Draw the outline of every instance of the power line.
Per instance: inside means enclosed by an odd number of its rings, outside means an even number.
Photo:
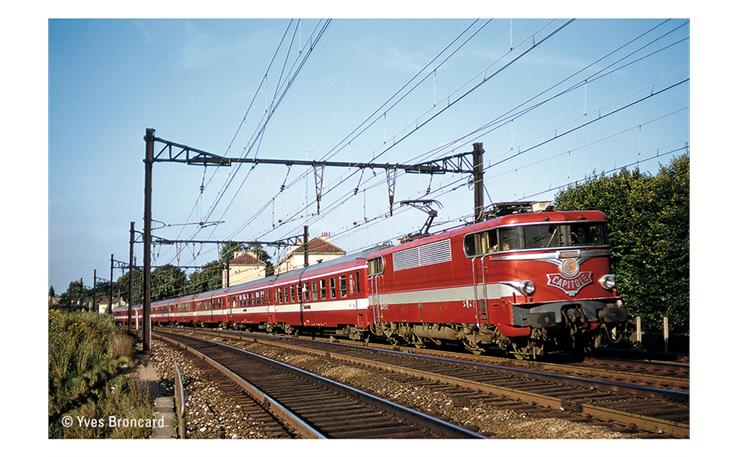
[[[430,76],[430,72],[406,92],[402,97],[395,101],[392,105],[385,109],[390,102],[408,86],[450,48],[476,24],[479,20],[475,20],[468,26],[438,53],[433,58],[402,86],[398,89],[383,103],[371,114],[365,118],[362,122],[325,154],[321,157],[321,161],[332,157],[361,135],[381,118],[381,115],[367,125],[370,120],[382,112],[387,113],[406,97]],[[445,63],[482,30],[491,20],[488,20],[458,46],[435,67],[434,71],[441,67]],[[244,227],[249,225],[254,220],[269,206],[268,202],[241,226]],[[286,185],[287,189],[295,183],[301,181],[308,173],[307,171]],[[271,200],[279,196],[278,192]]]
[[[675,153],[683,150],[685,151],[689,151],[689,144],[685,142],[684,146],[670,150],[665,152],[661,152],[657,150],[656,154],[647,158],[638,160],[622,166],[614,167],[606,171],[601,172],[602,176],[625,168],[626,168],[661,157]],[[576,185],[580,182],[587,181],[587,177],[583,179],[577,180],[556,187],[550,188],[546,190],[524,195],[524,198],[528,198],[544,194],[555,190],[559,190],[572,185]],[[594,174],[590,179],[597,177]]]
[[[605,71],[629,57],[685,26],[688,22],[682,23],[619,59],[581,81],[537,104],[511,116],[508,115],[536,98],[557,87],[568,80],[616,53],[668,22],[665,20],[630,40],[579,70],[508,111],[494,120],[467,134],[442,146],[415,157],[414,160],[434,153],[439,154],[441,150],[450,147],[461,140],[495,124],[499,125],[475,137],[475,141],[501,126],[500,122],[509,119],[509,122],[575,89],[588,82],[592,82],[662,51],[684,41],[683,39],[626,63],[607,73]],[[336,188],[341,182],[329,188],[324,194],[327,194]],[[288,219],[287,221],[294,220],[294,215]],[[463,144],[468,145],[473,139]],[[299,208],[298,213],[303,210]]]
[[[650,94],[615,109],[609,112],[592,119],[582,124],[567,130],[547,140],[542,141],[511,156],[491,164],[485,168],[485,170],[503,163],[513,158],[521,155],[546,144],[606,118],[621,111],[643,102],[655,96],[672,89],[688,81],[689,77],[660,90],[651,92]],[[330,209],[326,209],[320,217],[324,217],[330,210],[342,205],[348,201],[353,196],[351,192],[347,192],[335,202],[337,202],[343,198],[338,205]],[[288,219],[283,223],[280,226],[292,221],[292,219]],[[460,180],[454,181],[455,183],[467,179],[462,177]],[[315,222],[315,219],[306,223],[311,224]],[[265,234],[272,232],[269,229]],[[613,105],[611,103],[605,106]],[[377,184],[371,187],[377,187]]]
[[[244,114],[233,136],[226,149],[225,154],[227,155],[234,143],[244,125],[253,105],[267,78],[269,72],[276,58],[293,21],[294,20],[290,20],[275,50],[264,74],[246,109]],[[186,222],[190,222],[191,216],[202,198],[203,191],[210,183],[219,169],[220,165],[217,165],[215,171],[213,172],[208,180],[207,184],[203,182],[200,189],[200,192],[187,218]],[[178,234],[176,238],[180,238],[185,229],[184,227],[183,227]]]
[[[402,136],[399,140],[395,140],[390,146],[386,148],[379,154],[375,156],[375,160],[388,152],[404,140],[450,108],[496,76],[517,61],[558,33],[574,21],[574,19],[570,19],[539,40],[534,40],[532,44],[517,56],[489,75],[485,74],[483,79],[471,88],[442,108],[437,112],[421,123],[417,124],[414,129]],[[337,187],[341,183],[338,183],[323,194],[326,194]],[[247,225],[242,225],[235,233],[240,233]],[[302,207],[296,212],[301,213],[303,209]]]
[[[254,146],[254,137],[259,138],[259,142],[263,136],[263,133],[269,121],[294,81],[325,31],[331,20],[329,19],[323,25],[318,35],[313,40],[313,36],[320,25],[321,20],[317,24],[310,36],[311,44],[307,52],[303,55],[302,60],[299,66],[292,76],[288,78],[286,84],[282,89],[279,99],[275,101],[275,98],[280,89],[279,84],[275,92],[275,97],[273,97],[271,105],[260,121],[261,128],[258,127],[245,147],[241,157],[247,156]],[[218,193],[216,199],[209,209],[205,219],[210,217],[235,177],[236,173],[240,170],[240,164],[228,177],[222,188]],[[273,57],[263,79],[259,87],[260,88],[265,80],[271,67],[293,21],[291,21],[287,28]],[[224,217],[238,193],[238,190],[223,213]],[[247,111],[249,111],[259,91],[258,88]],[[250,174],[250,171],[239,186],[239,191]],[[192,236],[195,236],[203,227],[199,227]],[[293,64],[290,73],[295,68]],[[238,126],[240,131],[242,125]],[[180,237],[182,232],[179,233],[178,237]],[[284,58],[287,59],[289,54]],[[209,235],[212,236],[213,232]]]

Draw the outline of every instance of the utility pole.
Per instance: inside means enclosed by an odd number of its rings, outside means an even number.
[[[129,265],[128,272],[129,270],[128,293],[128,308],[127,312],[128,316],[128,322],[127,326],[129,335],[131,333],[132,325],[131,321],[132,317],[133,295],[133,275],[134,267],[133,269],[134,255],[135,229],[135,222],[131,220],[130,225],[129,250]]]
[[[109,301],[109,305],[108,310],[107,312],[112,314],[113,298],[113,274],[114,260],[114,256],[111,252],[110,263],[110,280]]]
[[[479,222],[482,220],[484,213],[484,159],[483,161],[484,154],[483,143],[473,143],[473,164],[472,173],[474,185],[474,208],[475,222]]]
[[[304,261],[304,267],[307,267],[309,264],[308,242],[308,227],[306,224],[304,227],[303,239]]]
[[[93,270],[93,274],[92,295],[92,304],[90,310],[90,311],[94,311],[96,307],[96,278],[97,278],[96,274],[96,270],[97,269]]]
[[[154,138],[155,129],[147,128],[145,138],[145,162],[144,217],[144,251],[143,282],[144,286],[143,301],[143,353],[149,353],[151,346],[151,323],[150,319],[151,307],[151,246],[152,192],[152,173],[154,158]]]

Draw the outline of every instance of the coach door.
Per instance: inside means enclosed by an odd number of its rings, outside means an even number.
[[[381,327],[381,309],[382,301],[381,292],[383,279],[384,266],[382,256],[374,259],[370,259],[368,263],[368,269],[370,293],[370,306],[372,310],[374,326],[378,329]]]
[[[475,308],[478,321],[485,321],[488,319],[487,308],[487,303],[486,270],[485,261],[488,256],[486,255],[482,255],[484,256],[472,258],[472,270]]]

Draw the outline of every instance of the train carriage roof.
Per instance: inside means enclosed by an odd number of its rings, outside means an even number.
[[[195,300],[203,300],[222,296],[249,290],[258,289],[302,277],[305,273],[327,273],[332,270],[336,270],[338,266],[346,264],[352,264],[357,261],[364,260],[370,254],[385,247],[380,245],[350,254],[328,261],[310,265],[309,266],[291,270],[287,272],[232,286],[180,297],[167,299],[154,302],[151,305],[157,307],[162,306]]]

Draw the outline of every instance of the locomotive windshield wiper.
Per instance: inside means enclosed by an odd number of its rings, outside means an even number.
[[[557,234],[558,230],[559,227],[557,226],[553,232],[547,243],[545,247],[547,248],[550,247],[552,241],[554,237]]]

